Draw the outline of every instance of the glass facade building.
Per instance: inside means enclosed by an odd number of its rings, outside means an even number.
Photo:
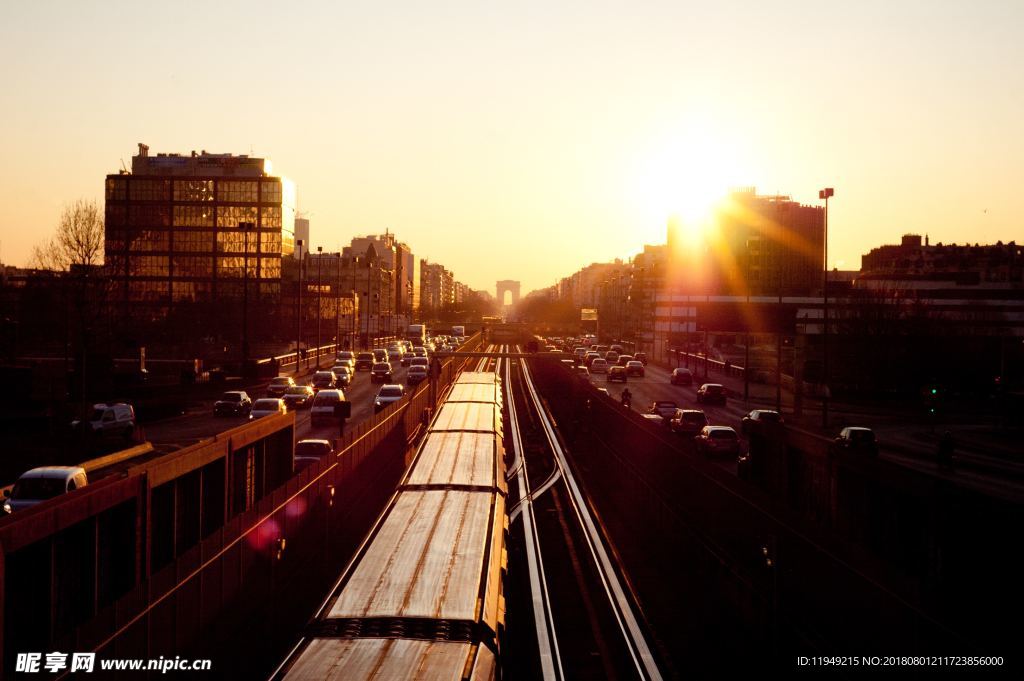
[[[269,160],[224,154],[160,154],[151,158],[147,146],[139,144],[139,155],[133,157],[132,172],[107,175],[105,191],[105,262],[114,301],[122,303],[133,317],[155,319],[166,315],[175,305],[186,303],[218,303],[243,298],[246,279],[251,303],[276,301],[280,298],[282,256],[290,256],[294,249],[295,186],[288,178],[272,175]]]

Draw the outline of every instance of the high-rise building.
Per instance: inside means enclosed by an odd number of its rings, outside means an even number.
[[[296,244],[301,241],[307,251],[310,244],[310,220],[307,218],[296,217],[294,223],[294,236]],[[297,248],[292,257],[301,257],[301,253]]]
[[[178,305],[192,303],[218,303],[248,295],[251,301],[278,301],[280,294],[282,258],[294,250],[295,186],[289,179],[273,173],[269,159],[206,153],[150,155],[148,146],[140,143],[138,154],[132,158],[132,171],[106,176],[105,260],[113,300],[128,317],[142,320],[163,318]]]

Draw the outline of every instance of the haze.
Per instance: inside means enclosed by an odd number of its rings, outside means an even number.
[[[233,152],[264,156],[297,184],[299,209],[312,215],[313,243],[337,249],[356,234],[393,230],[419,255],[442,263],[473,287],[492,289],[496,278],[520,279],[525,292],[551,283],[590,262],[630,257],[646,243],[663,243],[667,212],[701,199],[680,186],[700,177],[814,203],[821,186],[837,188],[830,209],[829,266],[857,270],[861,254],[906,232],[928,233],[933,241],[1019,241],[1024,119],[1024,4],[1017,2],[889,2],[661,3],[566,2],[484,6],[480,3],[263,3],[7,2],[0,10],[0,64],[4,162],[0,168],[0,260],[27,265],[32,246],[52,231],[63,203],[82,197],[101,200],[104,176],[129,163],[139,141],[159,152]]]

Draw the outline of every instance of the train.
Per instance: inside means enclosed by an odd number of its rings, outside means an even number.
[[[508,528],[501,382],[494,371],[462,371],[437,410],[396,492],[298,642],[270,678],[291,681],[309,679],[353,680],[419,678],[485,681],[499,678],[500,644],[504,634]]]

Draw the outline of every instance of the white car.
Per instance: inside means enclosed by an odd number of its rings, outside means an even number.
[[[281,398],[261,398],[254,402],[249,415],[250,420],[253,420],[275,414],[283,414],[287,412],[285,401]]]
[[[595,374],[598,373],[607,373],[608,368],[608,364],[607,360],[600,358],[596,358],[591,361],[590,367],[590,372]]]
[[[71,423],[73,428],[87,427],[88,431],[96,435],[111,436],[118,436],[129,439],[134,435],[135,425],[135,414],[132,406],[125,403],[117,403],[111,404],[100,403],[93,405],[93,410],[88,420],[84,422],[76,420]]]
[[[82,467],[49,466],[32,469],[22,474],[11,490],[5,492],[4,512],[9,513],[29,507],[44,501],[85,486],[88,484],[86,472]]]

